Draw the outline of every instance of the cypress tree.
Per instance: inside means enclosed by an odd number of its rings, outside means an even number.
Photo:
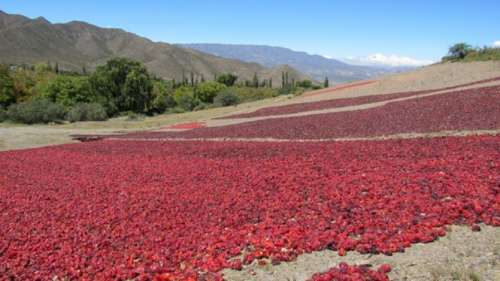
[[[326,78],[325,76],[324,85],[323,84],[324,88],[328,88],[329,86],[329,81],[327,76]]]
[[[269,85],[268,83],[269,88],[272,88],[272,76],[269,80]]]
[[[253,82],[253,86],[256,88],[260,87],[259,86],[259,80],[256,72],[254,73]]]

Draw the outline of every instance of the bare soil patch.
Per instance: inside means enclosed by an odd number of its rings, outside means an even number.
[[[391,264],[392,270],[389,274],[390,280],[399,280],[424,281],[431,280],[440,281],[457,280],[464,281],[469,280],[474,281],[478,280],[489,281],[500,280],[500,228],[482,225],[480,232],[472,232],[468,226],[452,226],[446,236],[428,244],[417,244],[408,249],[403,253],[397,253],[392,256],[378,255],[365,255],[354,252],[348,252],[346,256],[340,257],[336,251],[327,250],[301,255],[296,261],[273,265],[269,263],[263,266],[255,262],[246,267],[242,271],[224,270],[224,277],[229,281],[255,281],[259,280],[274,281],[305,281],[315,273],[325,271],[341,262],[345,262],[352,265],[371,265],[375,268],[384,263]]]

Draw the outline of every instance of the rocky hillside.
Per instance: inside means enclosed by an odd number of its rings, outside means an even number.
[[[125,57],[141,61],[155,74],[164,78],[173,78],[180,79],[184,75],[189,76],[191,72],[198,76],[203,76],[210,80],[215,74],[229,72],[237,75],[242,79],[251,79],[255,73],[266,79],[271,78],[279,83],[281,79],[281,70],[289,68],[285,66],[276,66],[273,70],[258,64],[223,58],[190,49],[183,48],[166,43],[154,42],[146,38],[119,29],[103,28],[84,22],[76,21],[60,24],[54,24],[41,17],[32,19],[19,15],[12,15],[0,11],[0,62],[17,64],[45,62],[49,61],[58,63],[60,68],[79,71],[84,67],[91,69],[113,57]],[[296,71],[290,71],[289,76],[298,79],[308,78]]]

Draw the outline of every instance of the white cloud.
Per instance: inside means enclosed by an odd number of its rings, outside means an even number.
[[[493,42],[493,47],[499,47],[500,49],[500,40],[496,40],[498,41]]]
[[[380,53],[376,53],[365,57],[353,58],[355,59],[349,59],[349,61],[362,65],[375,65],[395,67],[401,67],[406,66],[415,67],[422,66],[434,63],[434,61],[430,60],[421,60],[409,57],[394,55],[385,55]]]

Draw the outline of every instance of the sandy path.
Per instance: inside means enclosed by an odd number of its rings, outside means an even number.
[[[382,136],[371,137],[343,138],[306,139],[289,139],[267,138],[237,138],[233,137],[219,138],[171,138],[167,137],[163,138],[159,138],[123,137],[118,138],[112,137],[105,138],[105,140],[122,141],[196,141],[219,142],[224,142],[228,141],[235,142],[284,142],[282,143],[291,142],[325,142],[348,141],[375,141],[380,140],[401,139],[422,138],[463,136],[482,135],[500,135],[500,128],[493,130],[477,130],[445,131],[421,133],[405,133]]]

